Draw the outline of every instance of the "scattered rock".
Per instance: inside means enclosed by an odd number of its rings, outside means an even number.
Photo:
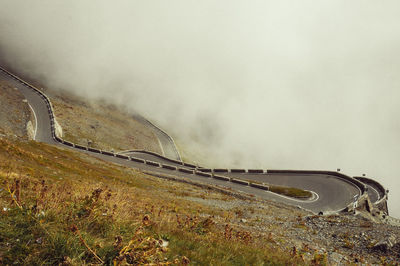
[[[167,247],[169,245],[169,241],[162,239],[161,240],[162,244],[161,242],[161,247]]]
[[[27,104],[21,104],[21,102],[26,102],[26,100],[20,92],[15,90],[9,83],[1,79],[0,77],[0,130],[3,135],[11,137],[15,135],[19,137],[27,139],[26,126],[31,117],[31,110]]]
[[[329,262],[331,262],[333,264],[339,264],[342,260],[344,256],[340,254],[335,252],[331,252],[329,255]]]
[[[394,235],[390,235],[387,239],[380,241],[376,244],[373,247],[373,249],[378,251],[385,252],[385,253],[389,251],[397,242],[396,241],[396,236]]]

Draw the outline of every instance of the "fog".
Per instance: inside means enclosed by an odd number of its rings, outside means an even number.
[[[38,1],[0,0],[0,57],[14,67],[56,89],[73,91],[83,97],[107,99],[111,102],[138,112],[158,123],[175,137],[180,146],[198,162],[212,166],[334,170],[338,168],[350,175],[368,174],[390,189],[389,204],[391,214],[400,218],[400,183],[397,171],[400,154],[400,108],[398,104],[400,97],[400,30],[399,1],[376,1],[368,0],[346,1],[249,1],[235,0],[213,1],[209,0],[129,1],[76,1],[44,0]]]

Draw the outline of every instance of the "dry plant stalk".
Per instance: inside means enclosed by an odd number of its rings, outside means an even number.
[[[36,184],[37,186],[36,182],[34,186],[35,191],[39,190],[38,195],[39,195],[35,200],[36,211],[38,212],[46,208],[46,202],[45,198],[48,190],[49,189],[45,182],[46,181],[42,179],[38,185],[41,186],[37,189]]]
[[[104,264],[104,261],[89,247],[86,242],[83,238],[77,226],[75,225],[74,224],[71,228],[71,231],[76,234],[77,234],[81,242],[89,251],[100,263]]]
[[[232,229],[229,224],[226,224],[225,227],[224,235],[225,239],[230,240],[232,236],[233,227]]]
[[[18,207],[18,208],[22,210],[22,205],[20,203],[20,180],[15,179],[15,188],[13,189],[12,190],[8,184],[7,185],[7,190],[10,194],[11,198],[11,203],[15,203]]]

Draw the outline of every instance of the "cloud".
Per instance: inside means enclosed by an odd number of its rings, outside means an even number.
[[[34,76],[45,80],[50,87],[73,91],[83,96],[95,98],[104,98],[137,111],[156,121],[172,134],[208,164],[241,167],[324,169],[342,168],[346,173],[357,175],[365,172],[391,189],[390,204],[392,213],[400,217],[398,189],[400,185],[396,170],[400,153],[399,136],[400,127],[398,106],[400,78],[398,74],[400,69],[400,21],[397,11],[400,6],[399,1],[300,1],[195,1],[191,0],[179,1],[76,1],[44,0],[40,2],[16,0],[0,0],[0,55],[8,62]]]

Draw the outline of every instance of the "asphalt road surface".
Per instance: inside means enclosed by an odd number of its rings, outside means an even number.
[[[152,129],[159,141],[161,149],[162,149],[163,156],[177,160],[181,161],[181,159],[180,155],[172,138],[164,131],[145,118],[139,114],[135,114],[134,117],[135,119],[145,125],[151,129]]]
[[[103,154],[80,150],[81,151],[102,159],[108,161],[135,168],[152,172],[156,174],[166,174],[181,177],[192,181],[231,188],[239,192],[243,192],[254,195],[262,199],[271,200],[296,206],[309,210],[315,213],[340,211],[353,202],[356,195],[360,196],[361,192],[359,188],[350,182],[331,175],[317,174],[276,174],[264,173],[260,174],[238,173],[224,173],[223,176],[229,176],[271,184],[285,186],[300,188],[306,190],[312,191],[315,196],[312,200],[302,200],[290,198],[267,191],[248,186],[196,175],[149,165]],[[26,85],[15,79],[0,71],[1,78],[6,80],[20,91],[25,97],[35,113],[37,120],[37,130],[35,140],[46,143],[59,146],[68,147],[55,141],[52,136],[51,129],[51,121],[47,106],[43,98]],[[150,154],[135,152],[130,155],[165,164],[174,165],[171,161]],[[180,161],[179,152],[169,151],[164,154]],[[370,197],[375,200],[379,199],[379,193],[374,189],[369,189]],[[171,142],[165,135],[166,133],[160,133],[159,137],[166,139],[162,141]],[[181,168],[194,169],[191,167],[186,167],[176,163],[176,166]]]

